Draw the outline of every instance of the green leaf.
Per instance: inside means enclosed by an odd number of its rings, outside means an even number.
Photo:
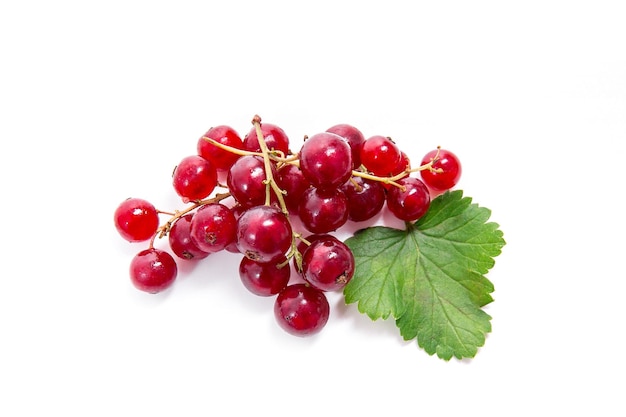
[[[481,308],[492,301],[493,284],[484,276],[495,264],[494,258],[500,254],[505,242],[497,224],[488,222],[491,211],[472,203],[471,197],[463,197],[462,190],[445,193],[434,199],[426,215],[403,230],[380,226],[363,229],[345,241],[355,255],[356,273],[344,290],[346,304],[356,303],[360,312],[368,315],[372,320],[394,318],[404,340],[417,339],[418,345],[431,355],[436,354],[442,359],[474,357],[478,348],[484,344],[486,334],[491,331],[490,317]]]

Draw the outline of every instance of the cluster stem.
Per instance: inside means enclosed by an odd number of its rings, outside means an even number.
[[[271,192],[273,191],[278,198],[281,209],[285,215],[289,215],[283,196],[283,190],[280,189],[273,176],[271,165],[270,153],[262,133],[260,116],[255,115],[252,122],[256,130],[258,140],[264,162],[265,171],[266,177],[265,181],[266,185],[266,200],[265,205],[269,206],[271,203]]]
[[[225,193],[218,193],[213,197],[208,199],[196,201],[183,210],[176,210],[174,213],[157,210],[158,213],[171,215],[167,222],[160,226],[149,242],[149,248],[153,248],[156,238],[162,238],[167,235],[167,234],[176,220],[202,206],[219,202],[231,196],[230,191]]]

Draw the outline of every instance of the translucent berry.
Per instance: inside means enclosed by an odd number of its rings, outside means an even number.
[[[275,179],[280,189],[285,192],[284,199],[286,205],[289,211],[296,214],[304,192],[311,187],[311,183],[307,180],[299,167],[295,165],[287,164],[278,169]]]
[[[175,169],[173,175],[173,185],[175,190],[185,203],[192,201],[204,199],[211,194],[217,184],[217,172],[216,168],[209,160],[197,155],[192,155],[182,159]]]
[[[302,256],[308,247],[314,242],[321,239],[332,239],[339,240],[334,236],[327,233],[322,233],[320,234],[311,234],[305,237],[304,236],[304,240],[300,240],[297,245],[297,249],[300,255]],[[295,256],[293,262],[295,270],[300,274],[302,274],[301,265],[299,265]]]
[[[305,284],[298,283],[289,285],[282,290],[276,298],[274,306],[274,315],[280,327],[290,334],[303,337],[313,335],[320,332],[328,322],[330,311],[330,307],[325,294],[320,290]]]
[[[443,149],[438,150],[434,150],[427,153],[422,160],[422,165],[429,163],[437,156],[437,160],[432,165],[433,170],[424,170],[420,171],[422,179],[429,189],[436,193],[445,191],[455,186],[460,179],[462,171],[461,163],[458,157],[453,152]]]
[[[346,244],[336,239],[318,239],[309,246],[305,251],[303,255],[302,270],[304,280],[312,286],[324,291],[335,291],[342,290],[345,286],[353,277],[355,270],[355,260],[353,254]]]
[[[196,212],[192,220],[190,233],[191,238],[198,248],[205,252],[214,253],[222,250],[235,241],[237,222],[235,216],[230,208],[220,203],[212,203],[203,206]]]
[[[327,233],[336,230],[347,222],[348,218],[348,201],[344,193],[338,189],[321,190],[314,187],[311,187],[304,192],[298,212],[298,216],[307,230],[313,233]]]
[[[348,218],[353,221],[358,222],[369,220],[381,211],[384,206],[386,197],[385,188],[380,181],[374,181],[355,176],[345,183],[340,188],[346,196],[348,201]]]
[[[276,125],[268,123],[261,123],[261,129],[264,140],[269,150],[276,150],[280,151],[285,155],[289,154],[289,139],[284,130]],[[253,127],[248,133],[243,140],[244,149],[254,152],[260,152],[261,150],[257,135],[256,127]]]
[[[222,149],[206,140],[204,137],[210,138],[223,145],[239,149],[243,149],[243,142],[240,136],[231,126],[221,125],[210,128],[198,141],[197,146],[198,155],[212,162],[216,169],[221,171],[225,171],[229,169],[240,156],[227,150]]]
[[[400,162],[401,156],[401,152],[397,145],[388,137],[377,135],[369,138],[364,142],[360,152],[361,162],[365,167],[369,171],[375,175],[385,177],[390,176],[397,168]]]
[[[427,212],[430,205],[430,194],[428,189],[422,181],[414,177],[406,177],[396,182],[405,189],[393,186],[389,189],[387,195],[387,206],[391,213],[401,220],[408,221],[413,221],[419,219]]]
[[[155,234],[159,224],[158,213],[154,205],[144,199],[136,198],[129,198],[122,202],[116,209],[114,213],[114,224],[119,234],[126,240],[130,242],[139,242],[149,240]]]
[[[158,293],[170,287],[174,281],[177,275],[177,266],[175,260],[168,252],[154,248],[149,248],[140,252],[131,260],[130,269],[130,275],[131,281],[137,289],[150,293]]]
[[[266,178],[265,168],[263,158],[251,155],[240,157],[233,165],[230,169],[227,176],[227,185],[232,196],[240,205],[246,208],[264,204],[266,199],[266,186],[265,182]],[[275,175],[275,168],[272,163],[272,175]]]
[[[247,257],[257,262],[274,263],[283,258],[291,246],[292,242],[292,227],[286,215],[276,208],[262,205],[250,208],[243,212],[237,221],[237,227],[236,242],[238,250]]]
[[[210,253],[200,250],[198,247],[193,241],[190,234],[192,220],[195,213],[190,213],[181,217],[173,223],[168,234],[168,239],[170,247],[173,253],[179,257],[186,260],[197,260],[206,258]]]
[[[353,169],[357,169],[361,166],[360,152],[363,144],[366,139],[360,130],[353,126],[348,124],[340,124],[332,126],[325,131],[339,135],[347,141],[351,149]]]
[[[281,290],[287,286],[290,278],[291,270],[288,263],[282,264],[286,259],[279,263],[262,263],[243,257],[239,266],[239,276],[244,286],[251,292],[256,295],[263,296],[269,296],[278,294]]]
[[[305,176],[310,182],[314,186],[321,189],[329,189],[336,188],[342,184],[350,178],[352,171],[352,155],[350,147],[345,139],[333,133],[325,132],[313,135],[304,142],[299,154],[300,160],[300,168]]]

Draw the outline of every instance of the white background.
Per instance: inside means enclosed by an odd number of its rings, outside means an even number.
[[[271,415],[569,415],[624,416],[624,244],[623,167],[626,156],[626,12],[620,1],[532,1],[344,2],[338,0],[309,2],[18,1],[0,5],[0,114],[2,205],[0,312],[0,415],[157,416],[243,415],[254,412]],[[125,243],[115,232],[111,218],[116,205],[129,196],[145,197],[163,210],[183,208],[171,186],[171,171],[180,158],[195,152],[196,139],[214,124],[229,124],[244,135],[254,114],[285,129],[293,143],[337,123],[352,123],[367,135],[390,135],[415,160],[437,145],[453,150],[463,159],[464,171],[459,188],[493,213],[491,220],[499,222],[507,243],[488,276],[495,285],[494,302],[487,307],[494,329],[474,360],[445,362],[420,350],[415,342],[403,342],[392,322],[373,322],[332,295],[330,324],[317,337],[302,339],[287,335],[273,322],[272,300],[253,296],[238,282],[236,255],[213,255],[195,266],[181,266],[177,283],[164,294],[148,295],[133,289],[128,278],[128,261],[145,245]]]

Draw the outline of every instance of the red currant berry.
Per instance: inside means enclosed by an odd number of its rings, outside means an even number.
[[[332,239],[339,240],[335,236],[325,233],[320,234],[312,234],[305,237],[304,240],[300,240],[297,245],[297,249],[301,256],[303,255],[307,248],[314,242],[318,240],[324,239],[325,240]],[[302,275],[302,271],[296,260],[294,256],[294,264],[295,270]]]
[[[194,215],[192,212],[181,217],[173,223],[168,234],[168,239],[170,247],[173,253],[182,259],[191,260],[197,260],[206,258],[210,253],[200,250],[198,247],[193,241],[190,236],[192,219]]]
[[[340,188],[346,196],[348,201],[348,218],[353,221],[358,222],[369,220],[381,211],[384,206],[386,197],[385,188],[380,181],[374,181],[355,176],[345,183]]]
[[[244,286],[251,292],[256,295],[263,296],[269,296],[278,294],[281,290],[287,286],[290,278],[291,270],[288,264],[283,265],[272,263],[260,263],[252,260],[244,256],[239,264],[239,276]]]
[[[223,250],[235,240],[236,232],[236,218],[232,211],[227,207],[220,203],[213,203],[202,206],[195,214],[191,223],[191,238],[198,248],[205,252],[214,253]]]
[[[320,332],[328,321],[330,312],[330,307],[324,292],[305,284],[298,283],[289,285],[282,290],[276,298],[274,306],[274,315],[280,327],[290,334],[303,337],[313,335]]]
[[[278,169],[275,179],[277,184],[281,190],[285,191],[284,200],[289,211],[296,214],[304,191],[311,186],[310,182],[305,178],[300,168],[295,165],[287,164]]]
[[[383,177],[390,176],[397,168],[400,162],[401,156],[401,152],[397,145],[389,138],[380,135],[376,135],[369,138],[364,142],[360,152],[361,162],[365,167],[369,171],[375,175]]]
[[[353,168],[355,170],[359,168],[361,164],[360,153],[365,138],[361,131],[352,125],[346,124],[339,124],[329,128],[325,131],[339,135],[347,141],[351,149]]]
[[[348,218],[348,200],[344,193],[339,189],[327,190],[322,190],[312,187],[304,192],[298,212],[298,216],[307,230],[313,233],[327,233],[336,230],[347,222]]]
[[[237,227],[236,242],[238,250],[247,257],[254,261],[266,263],[275,263],[282,259],[290,248],[292,243],[292,230],[291,225],[287,217],[277,208],[263,205],[250,208],[243,212],[237,221]]]
[[[276,150],[280,151],[285,155],[289,154],[289,139],[284,130],[276,125],[268,123],[261,123],[261,129],[263,136],[263,138],[269,150]],[[243,140],[244,149],[253,152],[261,152],[261,150],[257,135],[256,127],[253,127],[248,133]]]
[[[148,201],[138,198],[129,198],[121,203],[116,209],[114,215],[114,224],[119,234],[126,240],[130,242],[139,242],[149,240],[156,232],[159,225],[158,213],[155,207]]]
[[[311,244],[305,251],[303,255],[302,267],[303,277],[310,285],[323,291],[335,291],[342,290],[345,286],[353,277],[355,270],[355,260],[353,254],[346,244],[336,239],[319,239]]]
[[[429,189],[437,193],[445,191],[455,186],[458,182],[461,176],[462,170],[461,164],[459,158],[451,151],[440,149],[431,151],[426,154],[422,160],[422,165],[429,163],[437,156],[437,160],[432,165],[433,170],[424,170],[420,171],[422,179]]]
[[[175,190],[185,203],[205,198],[211,194],[217,184],[217,171],[214,165],[208,160],[196,155],[192,155],[182,159],[175,169],[173,176],[173,185]]]
[[[175,260],[168,252],[154,248],[149,248],[140,252],[131,260],[130,269],[130,275],[131,281],[137,289],[150,293],[158,293],[170,287],[174,281],[177,275],[177,266]]]
[[[235,130],[231,126],[220,125],[209,129],[204,136],[199,139],[197,145],[197,149],[198,155],[212,162],[216,169],[221,171],[225,171],[229,169],[239,157],[239,155],[220,148],[206,140],[204,137],[210,138],[223,145],[239,149],[243,149],[243,141]]]
[[[422,181],[414,177],[405,177],[396,182],[405,189],[394,186],[389,189],[387,196],[387,206],[391,213],[401,220],[408,221],[413,221],[418,219],[426,213],[430,205],[430,197],[429,190]]]
[[[265,185],[266,175],[263,157],[249,155],[240,157],[233,165],[230,169],[227,176],[227,185],[232,196],[240,205],[246,208],[264,204],[266,199],[266,183]],[[275,175],[275,167],[271,163],[272,175]]]
[[[352,171],[352,156],[350,147],[345,139],[333,133],[323,132],[314,135],[308,138],[304,143],[300,151],[300,168],[305,176],[311,183],[314,186],[321,189],[329,189],[336,188],[342,184],[350,178]]]

